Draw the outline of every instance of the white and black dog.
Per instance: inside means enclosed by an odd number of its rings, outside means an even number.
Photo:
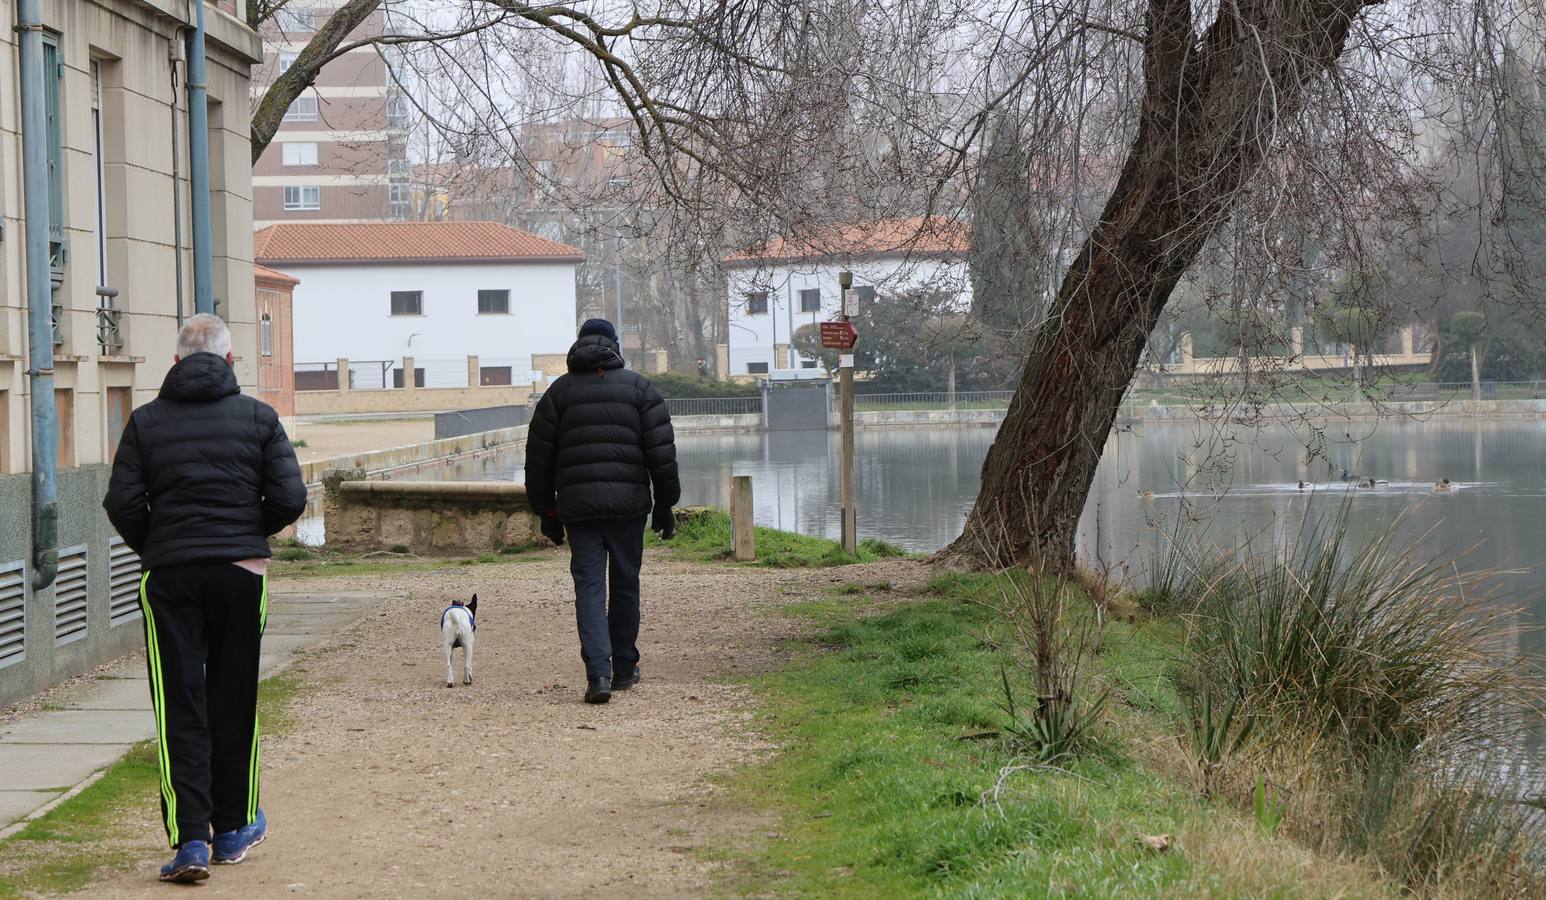
[[[442,613],[441,628],[446,667],[446,687],[454,687],[453,657],[453,648],[460,647],[464,650],[463,684],[471,686],[473,675],[473,655],[476,624],[475,619],[478,601],[475,593],[469,602],[455,601]]]

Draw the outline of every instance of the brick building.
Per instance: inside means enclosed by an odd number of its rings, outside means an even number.
[[[324,66],[315,82],[291,106],[278,132],[253,169],[253,202],[256,228],[282,221],[348,222],[407,218],[411,208],[409,169],[406,156],[407,100],[392,72],[393,50],[368,45],[349,51]],[[338,0],[291,0],[262,30],[264,61],[253,70],[252,90],[255,99],[290,65],[338,5]],[[386,15],[378,9],[346,40],[351,43],[384,33]]]

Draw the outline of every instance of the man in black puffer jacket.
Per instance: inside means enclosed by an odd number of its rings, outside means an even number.
[[[164,881],[193,881],[207,877],[212,831],[215,862],[237,862],[266,834],[266,821],[258,805],[258,727],[256,709],[260,641],[266,618],[268,537],[294,522],[306,508],[306,490],[294,452],[273,408],[239,392],[227,326],[214,315],[191,317],[179,333],[177,362],[165,378],[158,398],[133,412],[119,444],[104,505],[113,526],[141,559],[141,601],[158,738],[164,825],[178,857],[161,872]]]
[[[639,682],[640,575],[645,521],[653,512],[652,529],[668,540],[676,533],[672,508],[680,498],[672,425],[663,397],[642,374],[625,369],[614,327],[603,319],[587,320],[567,357],[568,374],[561,376],[540,400],[529,425],[525,474],[529,503],[542,522],[543,534],[563,545],[567,528],[576,598],[576,614],[587,679],[586,703],[606,703],[614,690],[628,689]]]

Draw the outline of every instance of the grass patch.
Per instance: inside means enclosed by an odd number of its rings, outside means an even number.
[[[80,891],[109,872],[137,865],[148,854],[165,848],[157,807],[160,781],[154,741],[136,743],[122,758],[107,769],[98,781],[0,843],[0,899]],[[303,687],[297,675],[280,674],[259,683],[259,716],[265,734],[280,734],[292,724],[287,711]]]
[[[908,555],[901,548],[883,541],[868,539],[860,542],[857,555],[844,554],[840,542],[757,526],[755,533],[757,559],[754,565],[776,568],[815,568],[874,562]],[[729,557],[731,545],[731,528],[728,513],[721,510],[708,510],[679,522],[677,534],[669,544],[675,552],[689,557],[707,560],[721,560]],[[651,532],[647,537],[647,544],[658,545],[663,543]]]
[[[732,788],[739,802],[775,812],[780,819],[769,845],[732,858],[732,890],[796,896],[1258,896],[1383,895],[1386,887],[1350,865],[1319,860],[1287,840],[1266,836],[1234,805],[1205,801],[1186,783],[1149,758],[1157,745],[1176,747],[1169,717],[1181,704],[1165,672],[1176,652],[1175,634],[1112,623],[1093,671],[1112,688],[1114,700],[1094,749],[1057,767],[1022,771],[1006,777],[996,803],[990,798],[1005,766],[1019,762],[1003,732],[1010,721],[997,704],[1003,658],[992,646],[1002,625],[986,607],[954,600],[991,581],[987,576],[949,576],[934,582],[936,597],[865,616],[838,602],[803,606],[815,629],[793,664],[753,682],[765,710],[762,726],[787,749],[773,761],[737,775]],[[1174,849],[1158,853],[1143,846],[1144,836],[1171,835]]]

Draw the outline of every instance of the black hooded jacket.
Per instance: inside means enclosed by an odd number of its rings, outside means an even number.
[[[242,394],[232,368],[221,356],[197,352],[178,362],[167,374],[157,399],[134,411],[122,435],[103,507],[120,535],[139,554],[145,569],[191,563],[218,563],[270,556],[267,538],[295,521],[305,509],[306,490],[293,448],[272,407]]]
[[[538,403],[528,429],[525,474],[529,504],[539,516],[554,516],[566,523],[600,519],[633,518],[676,505],[680,497],[673,431],[664,399],[645,376],[626,368],[615,344],[603,335],[586,335],[574,343],[567,357],[568,374],[558,378]]]

